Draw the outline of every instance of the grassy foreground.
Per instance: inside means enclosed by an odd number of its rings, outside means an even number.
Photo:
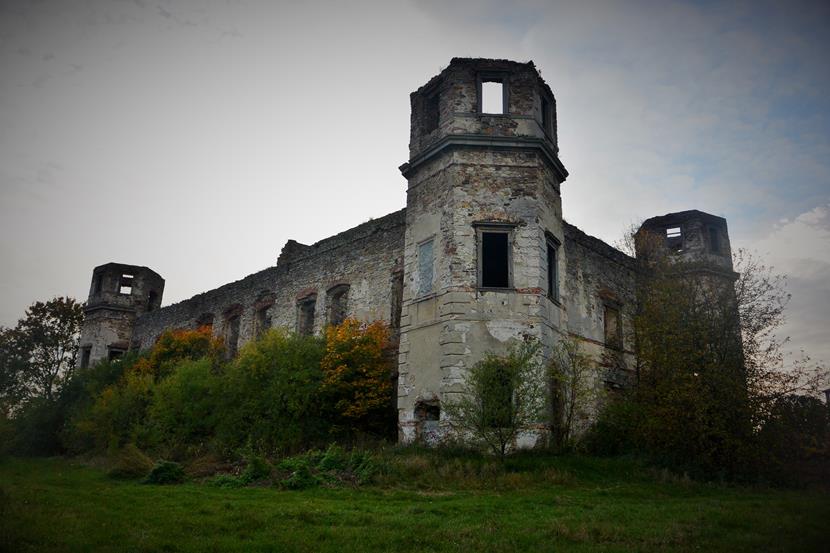
[[[110,479],[101,471],[62,459],[7,459],[0,461],[0,551],[419,551],[689,551],[827,551],[830,496],[821,493],[736,487],[689,482],[661,474],[632,461],[568,457],[530,458],[513,462],[507,473],[493,478],[469,478],[471,464],[456,460],[436,471],[436,462],[421,453],[402,459],[409,475],[397,483],[382,477],[377,485],[358,488],[283,491],[272,488],[224,489],[193,483],[176,486],[154,486]]]

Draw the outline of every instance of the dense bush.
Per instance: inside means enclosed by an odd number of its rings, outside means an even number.
[[[222,416],[218,428],[218,440],[228,450],[246,447],[257,453],[271,455],[278,452],[295,451],[321,443],[329,439],[330,420],[328,406],[320,392],[322,377],[320,362],[324,354],[325,343],[320,338],[294,335],[278,329],[271,329],[258,339],[243,347],[237,360],[228,367],[222,385],[224,400],[221,407]]]
[[[331,444],[325,451],[311,450],[303,454],[283,459],[277,466],[277,471],[280,476],[279,485],[286,489],[302,489],[319,486],[325,486],[334,487],[344,485],[358,485],[370,482],[375,475],[378,469],[377,459],[372,455],[363,451],[355,450],[348,452],[336,444]]]
[[[191,434],[205,433],[207,422],[195,419],[213,412],[203,398],[212,369],[218,369],[222,355],[221,345],[211,334],[208,328],[203,329],[168,331],[162,334],[157,343],[147,354],[114,363],[96,365],[89,373],[91,401],[76,401],[71,425],[65,434],[67,445],[75,450],[86,448],[117,450],[130,442],[147,450],[163,446],[190,444]],[[117,379],[99,391],[101,384],[109,382],[117,374]],[[178,375],[180,370],[187,374]]]
[[[148,475],[154,467],[153,461],[145,454],[133,444],[128,444],[116,454],[113,465],[108,474],[113,478],[122,478],[126,479],[137,478],[142,478]]]
[[[186,479],[184,468],[178,463],[170,461],[159,461],[143,481],[146,484],[157,484],[162,485],[183,483]]]
[[[197,451],[203,448],[205,444],[213,439],[218,418],[222,414],[218,409],[222,392],[222,379],[214,372],[212,359],[206,357],[198,360],[182,360],[170,371],[168,376],[159,381],[153,388],[153,394],[147,413],[147,423],[148,439],[153,445],[169,450],[191,449]]]
[[[393,402],[392,378],[394,354],[391,350],[389,328],[381,321],[365,324],[350,318],[338,326],[327,327],[325,355],[322,360],[323,389],[332,402],[342,423],[338,425],[345,431],[392,435],[396,432],[396,406]]]

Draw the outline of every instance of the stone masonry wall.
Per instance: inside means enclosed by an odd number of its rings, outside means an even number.
[[[629,367],[633,367],[632,319],[636,298],[636,260],[596,238],[586,234],[576,227],[564,221],[565,235],[564,247],[567,260],[567,270],[564,282],[566,292],[563,298],[568,315],[568,332],[581,340],[585,352],[592,356],[608,369],[603,376],[609,383],[622,385],[630,376]],[[612,347],[605,343],[604,313],[606,304],[619,310],[622,327],[622,348]]]

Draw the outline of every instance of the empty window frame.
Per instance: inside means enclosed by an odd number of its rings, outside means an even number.
[[[424,133],[430,133],[438,128],[440,121],[440,95],[438,91],[436,91],[425,98],[423,105],[423,127]]]
[[[546,250],[547,272],[547,292],[548,298],[555,301],[559,301],[559,287],[558,264],[558,253],[559,241],[551,235],[546,234]]]
[[[619,306],[606,304],[604,307],[604,340],[607,347],[618,349],[622,349],[622,329]]]
[[[93,294],[97,295],[101,293],[102,289],[103,275],[99,274],[95,274],[93,278]]]
[[[108,360],[111,361],[117,360],[123,356],[125,352],[125,348],[109,346],[108,349]]]
[[[226,353],[228,358],[232,358],[236,356],[238,352],[238,345],[239,339],[241,318],[239,314],[235,314],[228,317],[225,322],[225,339]]]
[[[403,270],[397,270],[392,274],[391,281],[391,302],[390,325],[392,329],[400,329],[403,298]]]
[[[512,240],[513,226],[477,226],[478,264],[478,287],[493,289],[507,289],[512,288]]]
[[[255,321],[256,329],[255,327],[256,336],[259,337],[266,331],[271,328],[272,320],[270,313],[270,305],[266,306],[263,306],[257,309],[255,313]]]
[[[680,252],[683,248],[683,238],[682,231],[681,227],[678,226],[666,228],[666,242],[668,249],[673,251]]]
[[[708,231],[709,233],[710,250],[712,253],[719,254],[721,253],[720,241],[719,230],[715,227],[709,227]]]
[[[418,249],[418,296],[429,294],[433,291],[434,261],[434,239],[429,239],[419,244]]]
[[[298,301],[297,308],[298,313],[297,318],[297,332],[301,335],[312,335],[314,331],[314,324],[316,301],[316,295],[308,296]]]
[[[441,410],[439,402],[437,401],[419,401],[415,406],[414,412],[416,423],[416,432],[419,439],[428,443],[430,443],[438,437],[437,433],[439,430]]]
[[[148,293],[147,304],[147,311],[149,312],[154,310],[157,306],[158,295],[156,291],[152,290]]]
[[[88,368],[90,364],[92,346],[85,346],[81,348],[81,365],[80,363],[81,368]]]
[[[492,75],[479,75],[478,84],[479,99],[478,108],[480,114],[495,115],[503,115],[508,113],[508,89],[506,77],[498,74]]]
[[[551,103],[547,98],[543,96],[541,100],[541,112],[542,126],[543,130],[546,134],[551,135],[552,133],[552,128],[551,121],[552,123]]]
[[[133,286],[134,275],[130,274],[122,274],[119,279],[118,284],[118,290],[119,294],[126,295],[131,295]]]
[[[347,284],[333,287],[327,292],[327,319],[329,324],[336,326],[342,324],[346,319],[348,311],[348,299],[349,287]]]
[[[203,328],[212,329],[215,317],[213,313],[204,313],[196,319],[196,328]]]

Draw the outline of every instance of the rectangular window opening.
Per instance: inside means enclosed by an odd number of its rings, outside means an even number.
[[[81,368],[88,368],[90,363],[91,353],[91,346],[85,346],[81,348]]]
[[[226,320],[226,345],[228,358],[232,358],[236,356],[238,352],[238,347],[240,328],[240,316],[236,315]]]
[[[550,134],[551,130],[550,103],[546,98],[542,98],[541,106],[542,116],[542,125],[544,132]]]
[[[682,232],[680,227],[671,227],[666,229],[666,243],[669,250],[676,252],[682,251],[683,247],[683,241]]]
[[[433,291],[433,277],[434,255],[433,240],[427,240],[419,245],[418,250],[418,270],[419,280],[418,295],[426,295]]]
[[[392,275],[391,290],[391,305],[390,322],[393,329],[400,329],[403,298],[403,271],[397,271]]]
[[[256,311],[256,333],[257,337],[261,336],[263,333],[271,327],[271,317],[269,313],[269,307],[264,307]]]
[[[710,248],[712,253],[721,253],[720,245],[719,234],[717,229],[713,227],[709,227]]]
[[[481,232],[481,286],[487,288],[510,288],[509,254],[509,232]]]
[[[604,330],[605,344],[610,347],[617,348],[621,348],[622,344],[622,330],[620,320],[620,311],[615,307],[606,305],[604,311]]]
[[[484,114],[504,114],[504,83],[499,80],[486,80],[481,83],[482,98],[481,101],[481,112]]]
[[[134,275],[130,274],[122,274],[119,279],[118,288],[119,294],[128,295],[132,293]]]
[[[555,245],[548,241],[547,246],[547,285],[548,297],[553,300],[558,300],[558,272],[556,252],[557,251]]]
[[[302,300],[298,305],[298,334],[308,336],[313,335],[316,300],[316,296]]]
[[[342,324],[347,317],[348,309],[348,287],[339,287],[334,290],[329,292],[328,297],[328,321],[330,325],[337,326]]]

